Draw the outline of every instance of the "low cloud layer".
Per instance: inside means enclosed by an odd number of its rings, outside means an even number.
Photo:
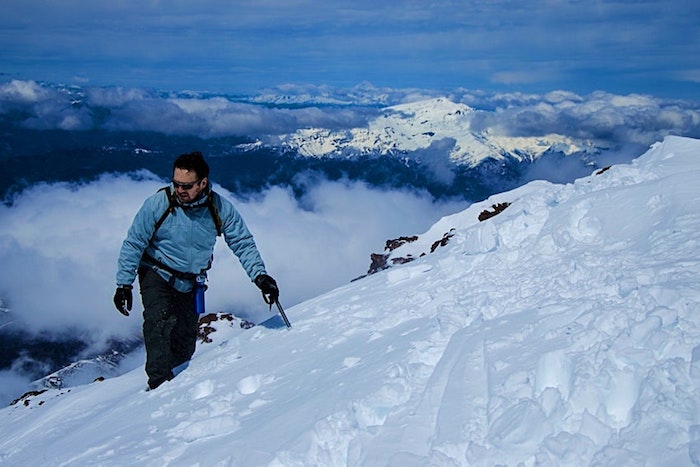
[[[140,303],[137,294],[135,311],[129,319],[122,316],[113,308],[112,297],[115,286],[116,261],[122,241],[134,215],[145,198],[165,184],[154,177],[138,180],[125,175],[110,175],[88,184],[75,186],[70,184],[36,185],[16,198],[12,206],[0,205],[0,262],[7,273],[0,276],[0,294],[14,321],[10,326],[32,332],[73,333],[97,344],[112,336],[138,335],[141,326]],[[382,250],[386,239],[424,231],[441,216],[464,207],[464,203],[434,203],[427,197],[398,191],[386,192],[371,189],[361,183],[317,182],[300,201],[282,188],[272,188],[244,202],[218,186],[217,191],[234,202],[254,234],[269,271],[280,283],[282,303],[288,307],[344,284],[367,271],[370,253]],[[229,311],[259,319],[269,312],[259,292],[243,272],[235,257],[221,240],[217,243],[207,299],[209,311]]]
[[[692,101],[666,100],[644,95],[629,95],[623,96],[599,92],[584,97],[573,93],[560,91],[541,95],[500,95],[490,96],[466,95],[462,97],[463,102],[478,109],[493,109],[478,112],[471,125],[476,130],[494,129],[499,133],[515,136],[527,136],[552,133],[590,141],[601,146],[636,144],[648,145],[668,135],[700,137],[700,104]]]
[[[86,343],[85,354],[104,351],[104,344],[112,338],[139,338],[142,324],[138,283],[134,284],[134,307],[130,317],[124,317],[115,310],[112,302],[119,249],[133,217],[145,198],[163,186],[166,182],[147,172],[135,174],[105,175],[87,184],[63,183],[34,185],[15,197],[12,204],[0,204],[0,260],[5,272],[0,277],[0,325],[4,332],[21,331],[26,335],[59,340],[82,340]],[[316,178],[305,181],[306,194],[299,199],[284,188],[274,187],[241,200],[218,185],[215,189],[233,202],[242,214],[255,238],[270,273],[280,284],[282,303],[293,321],[293,305],[345,284],[366,272],[370,263],[369,253],[381,251],[387,239],[424,231],[440,217],[465,208],[465,202],[434,203],[429,196],[399,191],[379,191],[358,182],[330,182]],[[206,300],[208,312],[227,311],[255,321],[267,319],[272,313],[221,238],[217,243]],[[7,403],[29,389],[30,381],[52,370],[49,364],[29,357],[17,359],[11,368],[0,370],[0,403]]]

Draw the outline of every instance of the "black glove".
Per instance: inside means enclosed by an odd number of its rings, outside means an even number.
[[[261,274],[255,278],[254,282],[258,288],[262,291],[264,301],[270,305],[278,301],[279,295],[279,290],[275,280],[267,274]]]
[[[114,297],[114,303],[118,311],[124,315],[129,317],[129,312],[132,308],[132,285],[122,285],[117,287]]]

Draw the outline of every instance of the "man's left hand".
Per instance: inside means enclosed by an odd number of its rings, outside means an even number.
[[[278,301],[279,295],[279,290],[276,281],[270,276],[266,274],[261,274],[255,278],[254,282],[256,285],[262,292],[265,302],[271,305]]]

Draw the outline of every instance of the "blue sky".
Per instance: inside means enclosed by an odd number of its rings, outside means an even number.
[[[344,87],[348,88],[364,82],[387,88],[447,89],[463,88],[499,92],[546,92],[559,89],[585,94],[598,90],[619,94],[642,93],[663,97],[696,98],[700,92],[700,3],[696,0],[528,0],[455,1],[299,0],[167,0],[146,2],[75,0],[8,0],[0,5],[0,72],[5,77],[87,85],[143,86],[161,89],[248,93],[285,84]]]

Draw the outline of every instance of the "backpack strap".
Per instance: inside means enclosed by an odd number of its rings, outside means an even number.
[[[215,204],[214,203],[214,191],[210,190],[207,197],[207,205],[217,230],[217,236],[222,236],[222,227],[223,223]]]
[[[157,191],[165,191],[169,202],[169,206],[157,221],[152,235],[151,240],[155,237],[155,234],[169,214],[174,213],[177,205],[176,199],[169,186],[165,186]],[[216,228],[217,236],[222,236],[222,230],[223,222],[214,203],[214,192],[210,190],[207,196],[206,204]]]
[[[156,232],[160,227],[163,223],[169,214],[174,213],[176,205],[174,194],[170,191],[170,186],[165,186],[157,191],[165,191],[169,202],[169,206],[161,216],[156,223],[155,226],[152,239],[154,237]]]

